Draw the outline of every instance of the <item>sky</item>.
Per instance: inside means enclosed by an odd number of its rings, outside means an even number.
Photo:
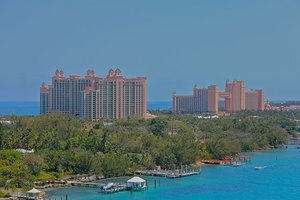
[[[99,77],[105,76],[110,68],[121,68],[125,77],[147,76],[148,101],[171,101],[173,90],[180,94],[191,94],[194,83],[203,88],[216,83],[222,91],[226,80],[246,80],[246,89],[261,88],[265,89],[265,97],[269,100],[300,100],[300,0],[294,0],[202,0],[153,0],[149,1],[133,0],[84,0],[80,1],[52,0],[45,1],[35,0],[0,0],[0,101],[39,101],[39,86],[43,81],[49,84],[56,69],[62,69],[66,75],[84,75],[88,69],[93,69]]]

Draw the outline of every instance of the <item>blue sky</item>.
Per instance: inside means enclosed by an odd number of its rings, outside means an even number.
[[[180,1],[174,0],[153,0],[149,1],[133,0],[63,1],[59,0],[39,1],[26,0],[28,1],[0,0],[0,101],[39,101],[39,84],[44,81],[50,84],[51,78],[56,69],[61,69],[68,75],[77,74],[83,76],[88,68],[94,69],[98,76],[105,76],[109,69],[119,67],[126,77],[143,76],[148,77],[148,101],[170,101],[173,90],[181,94],[188,94],[192,92],[192,88],[195,83],[202,87],[211,84],[217,84],[223,89],[225,80],[241,79],[245,80],[247,89],[256,88],[265,88],[266,98],[271,100],[294,99],[300,99],[299,79],[300,75],[300,0],[253,0],[249,1],[237,0],[209,0],[205,1],[195,0]]]

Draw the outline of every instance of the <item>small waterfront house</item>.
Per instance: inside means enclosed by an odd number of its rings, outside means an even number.
[[[137,177],[136,176],[132,178],[127,181],[127,185],[128,189],[138,191],[143,190],[147,188],[147,184],[146,180],[142,179],[143,178]]]
[[[27,198],[25,199],[41,199],[41,197],[45,195],[45,193],[41,191],[34,188],[26,192],[27,194]]]

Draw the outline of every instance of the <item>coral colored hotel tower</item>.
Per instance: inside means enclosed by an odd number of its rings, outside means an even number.
[[[237,112],[243,110],[264,110],[264,91],[261,89],[255,90],[245,91],[245,82],[236,80],[232,82],[226,81],[225,88],[225,92],[220,92],[217,85],[212,85],[207,88],[198,88],[196,85],[194,86],[193,95],[177,95],[174,91],[173,96],[173,112],[178,113],[201,113],[205,112],[212,113],[219,113],[219,99],[221,98],[225,100],[225,111],[229,113]]]
[[[129,117],[140,117],[145,118],[146,112],[146,106],[147,102],[146,97],[147,92],[146,87],[146,77],[128,78],[124,78],[120,69],[112,70],[111,68],[105,78],[97,77],[93,70],[88,70],[85,77],[75,76],[65,77],[63,71],[57,70],[52,78],[52,84],[48,86],[44,83],[40,86],[40,114],[45,114],[53,112],[59,112],[67,114],[70,114],[91,120],[91,121],[103,118],[112,119],[123,119]]]

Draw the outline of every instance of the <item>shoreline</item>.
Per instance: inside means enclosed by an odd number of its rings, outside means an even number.
[[[81,175],[75,175],[72,177],[67,179],[55,180],[47,180],[48,184],[39,186],[35,184],[34,187],[37,189],[39,189],[47,191],[55,189],[65,188],[74,187],[82,187],[82,186],[71,185],[72,180],[76,180],[76,178],[76,176],[80,176]],[[94,183],[98,181],[102,182],[102,181],[126,178],[130,177],[130,175],[112,177],[108,178],[104,178],[103,176],[99,176],[94,175],[90,176],[85,176],[78,178],[77,179],[85,179],[85,181],[79,180],[78,181],[78,182],[83,183],[88,183],[86,182]],[[261,152],[269,151],[278,149],[286,149],[286,146],[290,146],[288,145],[283,145],[282,147],[278,148],[270,147],[253,151],[243,152],[242,151],[239,155],[256,153]],[[219,166],[219,164],[214,164],[204,163],[200,161],[199,161],[194,164],[191,166],[203,168],[204,167],[208,167]],[[95,179],[87,179],[85,178],[93,177],[94,176],[98,177]],[[132,176],[136,175],[136,173],[131,175]],[[141,175],[144,176],[150,176],[148,175]],[[163,170],[161,171],[166,171],[164,170]]]
[[[228,190],[234,197],[238,196],[240,192],[244,195],[251,191],[247,189],[242,189],[241,191],[235,191],[230,185],[221,183],[220,180],[224,180],[226,183],[230,180],[235,182],[232,184],[244,184],[243,188],[247,186],[255,186],[252,184],[258,184],[258,186],[264,189],[269,189],[268,185],[256,182],[258,177],[262,183],[267,183],[269,179],[264,176],[271,177],[270,170],[274,170],[274,174],[281,170],[285,166],[284,162],[278,161],[274,158],[278,155],[279,160],[290,158],[290,154],[294,155],[293,157],[297,156],[299,152],[295,146],[289,146],[288,150],[284,148],[275,149],[268,151],[259,151],[247,153],[247,155],[251,156],[254,161],[248,166],[238,168],[228,167],[209,165],[203,165],[205,172],[206,172],[203,177],[199,176],[195,176],[179,180],[163,179],[165,178],[160,179],[164,190],[157,190],[154,185],[154,180],[149,178],[150,187],[151,193],[146,192],[145,195],[155,196],[156,195],[165,195],[160,191],[177,192],[180,188],[192,191],[196,188],[206,187],[213,188],[214,183],[218,185],[216,187],[223,185],[225,193],[221,192],[221,195],[227,194]],[[82,195],[80,199],[85,196],[87,197],[82,199],[96,199],[97,193],[97,189],[88,188],[78,189],[66,188],[68,189],[57,190],[47,193],[48,197],[54,197],[59,198],[59,195],[63,194],[74,195],[74,200],[77,200],[75,195]],[[190,199],[196,199],[194,195],[202,194],[204,198],[205,195],[209,199],[213,199],[210,197],[215,197],[215,193],[211,190],[208,191],[196,192],[187,197]],[[113,197],[107,196],[107,199],[114,199],[115,197],[119,197],[119,199],[127,199],[127,194],[120,193],[112,196]],[[269,167],[264,170],[255,170],[253,167],[257,165],[265,166],[263,165],[272,166],[277,166],[275,167]],[[237,178],[229,179],[228,175],[232,175]],[[251,180],[243,181],[246,175]],[[99,194],[98,198],[105,198]],[[218,199],[222,196],[217,196],[219,197],[214,199]],[[252,195],[250,199],[254,199]],[[269,193],[265,194],[269,196]],[[214,169],[217,167],[218,170]],[[210,181],[207,182],[208,178]],[[162,198],[166,196],[161,196]],[[276,183],[280,185],[280,183]]]
[[[100,182],[105,181],[110,181],[108,180],[127,178],[131,176],[129,175],[106,178],[102,176],[98,176],[94,175],[90,176],[82,176],[81,178],[80,175],[74,175],[70,178],[58,180],[50,180],[44,181],[48,183],[44,185],[39,185],[43,182],[37,180],[34,186],[37,189],[42,189],[40,190],[46,191],[64,188],[77,187],[83,187],[81,186],[72,185],[72,180],[77,180],[82,183],[88,183],[86,182],[94,183],[98,181]],[[291,145],[286,144],[281,147],[277,148],[271,147],[245,152],[241,152],[239,155],[256,153],[261,152],[269,151],[278,149],[286,149],[286,147]],[[197,161],[197,162],[192,165],[192,166],[197,167],[208,167],[219,166],[219,164],[211,164],[200,162],[202,161]],[[92,177],[97,177],[96,178],[88,179]],[[141,175],[146,177],[149,175]],[[130,175],[134,176],[135,174]],[[79,179],[84,179],[82,180],[78,180]],[[295,146],[297,145],[292,145]],[[164,171],[166,170],[161,170]],[[77,176],[78,176],[80,177],[76,177]]]
[[[48,187],[37,187],[35,188],[40,189],[45,192],[54,191],[58,189],[65,189],[75,187],[79,187],[84,188],[84,186],[79,186],[73,185],[67,182],[71,182],[69,177],[69,180],[53,181],[49,181],[51,184],[48,185]],[[95,180],[85,181],[81,182],[84,183],[90,182],[93,183],[99,183],[110,182],[118,180],[125,180],[136,174],[132,174],[134,175],[116,176],[118,177],[103,178],[100,176],[98,176],[99,178]],[[249,154],[253,154],[261,152],[265,152],[277,150],[283,150],[287,149],[284,147],[289,146],[291,146],[291,145],[285,145],[280,148],[273,148],[258,150],[250,152],[244,152],[242,153]],[[223,166],[221,165],[201,163],[200,162],[201,167],[208,168],[210,168],[216,166]],[[4,198],[0,199],[0,200],[4,200],[9,199],[7,200],[13,199],[10,197],[6,197]],[[92,176],[84,176],[80,178],[82,178],[84,179]],[[147,176],[143,175],[141,176],[148,177],[154,177],[152,176]],[[161,178],[165,178],[163,177],[158,177]],[[297,145],[293,145],[292,146],[296,146]],[[199,165],[198,163],[197,166]]]

